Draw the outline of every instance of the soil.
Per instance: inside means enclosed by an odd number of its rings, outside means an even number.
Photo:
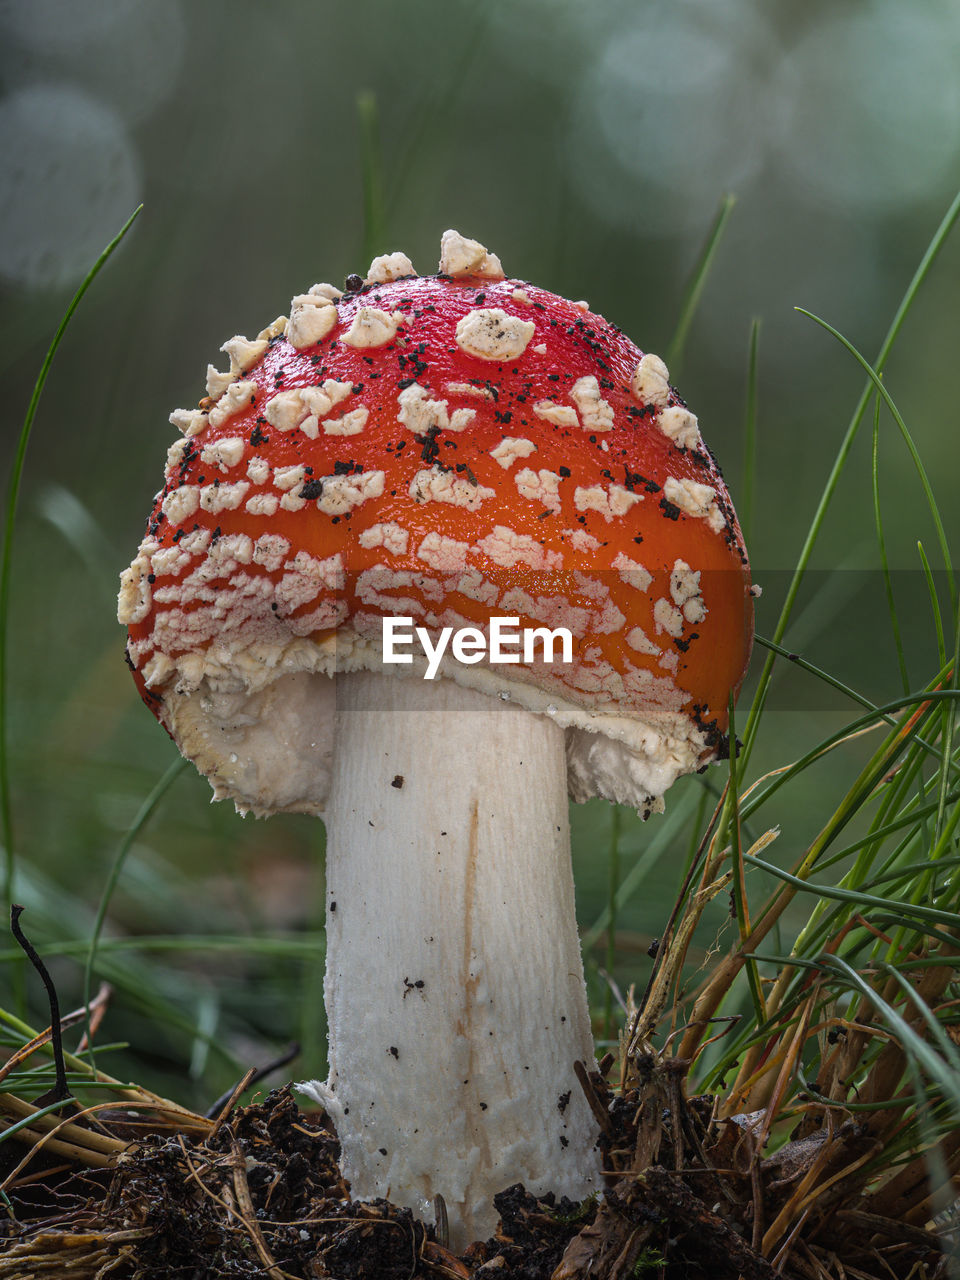
[[[579,1280],[645,1276],[655,1280],[824,1280],[944,1280],[950,1274],[942,1240],[927,1232],[858,1213],[854,1199],[826,1192],[778,1247],[762,1251],[764,1236],[815,1159],[827,1170],[846,1168],[864,1152],[867,1138],[852,1127],[790,1143],[767,1161],[752,1160],[743,1123],[714,1121],[712,1098],[683,1096],[683,1064],[650,1060],[644,1081],[617,1095],[597,1072],[581,1080],[603,1129],[604,1166],[611,1171],[603,1195],[579,1205],[510,1186],[495,1199],[501,1222],[496,1235],[457,1257],[411,1211],[382,1201],[354,1202],[338,1171],[338,1141],[323,1116],[302,1114],[288,1088],[234,1111],[203,1139],[170,1130],[139,1135],[112,1169],[94,1171],[42,1164],[43,1154],[8,1189],[7,1217],[0,1230],[0,1280],[205,1280],[219,1276],[346,1280]],[[117,1137],[133,1117],[108,1123]]]

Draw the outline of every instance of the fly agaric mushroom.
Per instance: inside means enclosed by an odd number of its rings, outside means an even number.
[[[600,1184],[596,1125],[575,1079],[574,1063],[594,1060],[574,911],[566,803],[598,795],[651,812],[674,780],[723,754],[729,694],[741,684],[753,635],[748,559],[729,497],[693,416],[669,385],[667,368],[582,304],[505,277],[496,256],[452,231],[444,234],[439,274],[419,278],[403,253],[379,258],[344,291],[317,284],[255,340],[229,340],[230,373],[208,372],[208,398],[170,418],[185,434],[169,449],[165,481],[134,563],[123,573],[118,616],[129,629],[128,658],[143,697],[183,751],[240,812],[323,812],[327,825],[327,1001],[330,1077],[302,1088],[325,1106],[341,1138],[343,1171],[357,1197],[385,1196],[423,1212],[442,1194],[456,1245],[490,1234],[497,1221],[491,1197],[511,1183],[580,1198]],[[482,643],[442,655],[439,681],[422,680],[424,658],[393,668],[383,664],[384,619],[408,616],[434,641],[443,627],[475,627]],[[481,650],[496,617],[512,617],[524,628],[568,628],[573,660],[550,664],[545,648],[495,662]]]

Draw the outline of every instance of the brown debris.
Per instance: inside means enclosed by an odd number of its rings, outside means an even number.
[[[72,1167],[41,1151],[35,1168],[19,1172],[6,1188],[13,1211],[0,1228],[0,1280],[166,1280],[241,1277],[294,1280],[622,1280],[649,1276],[653,1280],[846,1280],[939,1280],[948,1274],[940,1240],[928,1231],[899,1223],[866,1208],[863,1167],[876,1147],[864,1127],[851,1122],[791,1140],[767,1157],[759,1147],[763,1113],[718,1119],[715,1098],[685,1096],[686,1061],[645,1052],[630,1057],[622,1090],[614,1091],[600,1072],[580,1072],[580,1085],[606,1121],[601,1142],[607,1184],[602,1196],[579,1204],[511,1186],[494,1199],[501,1221],[496,1235],[456,1258],[411,1211],[383,1201],[353,1202],[340,1174],[338,1142],[325,1117],[301,1114],[288,1087],[244,1108],[225,1108],[216,1121],[178,1128],[156,1122],[146,1134],[126,1111],[99,1116],[123,1150],[110,1170]]]

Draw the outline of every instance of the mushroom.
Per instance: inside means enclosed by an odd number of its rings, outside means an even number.
[[[329,1078],[300,1086],[328,1110],[342,1145],[342,1168],[356,1198],[385,1196],[425,1214],[441,1194],[457,1247],[494,1231],[493,1195],[512,1183],[581,1199],[601,1184],[596,1123],[575,1078],[575,1064],[594,1060],[574,909],[566,804],[596,795],[651,813],[676,777],[701,768],[724,751],[728,698],[741,684],[753,634],[748,562],[732,504],[694,418],[670,386],[666,366],[588,308],[504,275],[498,259],[478,243],[447,231],[438,274],[419,278],[403,253],[379,258],[344,291],[317,284],[254,341],[231,339],[229,375],[209,369],[209,399],[171,416],[180,430],[142,544],[121,582],[118,617],[129,628],[128,659],[143,697],[182,750],[241,813],[322,812],[328,827],[326,1005],[329,1028]],[[570,661],[550,661],[546,645],[484,652],[500,617],[517,620],[517,630],[566,628],[573,640]],[[425,679],[429,659],[411,642],[398,666],[384,663],[385,623],[404,617],[420,628],[441,679]],[[456,650],[435,651],[444,627],[473,628]]]

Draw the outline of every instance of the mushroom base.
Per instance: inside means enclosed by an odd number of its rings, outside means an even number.
[[[357,1198],[386,1197],[429,1217],[436,1194],[445,1198],[453,1248],[494,1234],[493,1195],[519,1180],[534,1194],[549,1190],[580,1200],[600,1186],[597,1128],[573,1072],[578,1059],[593,1068],[593,1049],[575,917],[569,847],[564,731],[548,719],[445,680],[431,683],[366,673],[336,676],[338,746],[327,813],[327,964],[325,991],[330,1040],[328,1080],[300,1087],[327,1108],[341,1140],[343,1171]]]

